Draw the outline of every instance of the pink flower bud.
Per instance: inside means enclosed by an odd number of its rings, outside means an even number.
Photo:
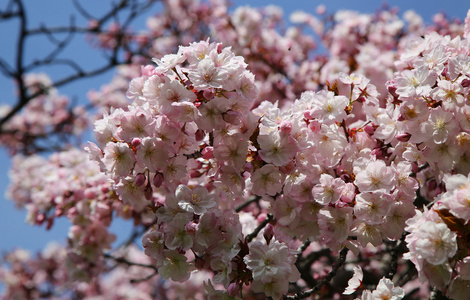
[[[136,176],[136,177],[134,182],[136,186],[140,186],[144,185],[146,180],[146,176],[142,173],[138,173]]]
[[[222,115],[225,122],[226,122],[233,125],[237,125],[239,124],[241,119],[241,115],[240,113],[235,111],[229,110]]]
[[[316,120],[314,120],[310,122],[308,126],[310,130],[314,133],[315,133],[319,132],[321,128],[321,124]]]
[[[154,186],[158,188],[159,187],[162,185],[164,178],[163,179],[163,174],[161,173],[156,173],[153,179],[153,182],[152,182]]]
[[[101,192],[104,193],[108,193],[109,191],[109,186],[107,184],[103,184],[102,186],[101,184]]]
[[[42,225],[42,223],[43,223],[45,219],[45,215],[43,214],[38,214],[36,217],[36,224],[38,225]]]
[[[228,293],[231,297],[236,297],[239,293],[240,292],[238,284],[235,282],[231,282],[233,283],[230,283],[227,289]]]
[[[215,92],[213,88],[209,88],[211,89],[207,89],[203,91],[203,96],[208,100],[212,100],[214,97],[215,96]]]
[[[95,191],[95,189],[91,188],[87,188],[84,192],[84,196],[88,199],[91,200],[89,199],[94,199],[98,196],[97,195]]]
[[[214,185],[213,181],[209,181],[211,182],[207,182],[204,186],[208,191],[209,192],[210,192],[214,189]]]
[[[217,51],[219,54],[222,53],[223,48],[223,44],[221,43],[217,43]]]
[[[470,80],[468,79],[463,79],[461,83],[462,87],[470,87]]]
[[[365,132],[370,135],[373,135],[375,131],[375,130],[374,126],[370,125],[366,125],[364,128],[364,132]]]
[[[265,213],[260,213],[257,217],[257,221],[261,223],[262,222],[267,218],[267,214]]]
[[[289,121],[287,121],[283,120],[279,126],[279,128],[280,132],[286,134],[290,134],[292,130],[292,123]]]
[[[147,200],[151,200],[153,196],[153,190],[150,184],[149,184],[145,187],[144,192],[145,197]]]
[[[396,92],[397,88],[396,84],[394,80],[391,80],[386,83],[388,92],[395,98],[397,98],[399,97],[397,93]]]
[[[268,245],[269,245],[270,241],[272,238],[274,234],[274,229],[272,225],[271,224],[267,224],[267,226],[265,228],[263,235]]]
[[[54,223],[54,219],[52,216],[48,218],[47,221],[46,226],[46,230],[50,230],[52,227]]]
[[[67,212],[67,217],[70,219],[74,218],[77,214],[77,208],[75,207],[70,208]]]
[[[142,67],[141,68],[141,72],[143,76],[145,76],[149,77],[153,75],[154,75],[154,73],[155,67],[152,65],[147,65]]]
[[[313,119],[313,117],[311,115],[310,110],[305,110],[303,114],[304,114],[304,118],[308,120]]]
[[[195,132],[195,137],[196,141],[201,141],[203,140],[205,136],[205,132],[203,130],[199,129]]]
[[[193,222],[190,222],[185,225],[185,230],[188,234],[193,235],[195,235],[197,230],[197,224]]]
[[[384,151],[380,148],[376,148],[371,151],[371,155],[376,155],[374,156],[378,159],[382,159],[386,156],[385,155]]]
[[[411,137],[411,134],[407,133],[401,133],[399,134],[398,134],[394,137],[399,141],[404,142],[408,142]]]
[[[132,142],[131,143],[134,147],[138,147],[141,143],[141,139],[139,138],[133,138]]]
[[[348,182],[352,181],[351,180],[351,176],[348,174],[342,174],[339,176],[343,181]]]
[[[58,217],[60,216],[63,215],[63,208],[58,206],[57,206],[54,212],[54,214],[57,218]]]
[[[191,170],[189,174],[190,178],[199,178],[202,174],[202,173],[196,170]]]
[[[214,157],[213,154],[213,147],[209,146],[205,147],[202,151],[202,154],[204,159],[210,159]]]

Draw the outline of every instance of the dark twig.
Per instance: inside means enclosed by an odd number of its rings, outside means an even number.
[[[309,290],[290,296],[284,296],[284,299],[304,299],[310,296],[321,289],[324,285],[328,283],[335,277],[337,272],[339,269],[344,263],[349,249],[347,248],[343,248],[340,252],[339,258],[335,264],[333,265],[332,269],[325,277],[325,278],[318,282],[316,286]]]
[[[262,198],[259,196],[253,196],[245,202],[241,204],[235,208],[235,212],[237,212],[237,213],[241,211],[252,203],[259,201]]]
[[[397,241],[395,246],[390,250],[391,258],[390,269],[386,277],[391,280],[392,280],[395,275],[397,271],[398,265],[398,260],[400,256],[400,254],[404,253],[406,250],[406,246],[404,240],[406,236],[405,232],[401,238],[401,239]]]
[[[151,269],[155,271],[155,272],[159,272],[158,271],[157,267],[153,265],[145,264],[134,262],[129,261],[126,259],[122,257],[115,257],[110,254],[104,253],[103,252],[103,256],[106,258],[112,259],[118,263],[122,263],[131,266],[137,266]]]
[[[273,216],[272,214],[268,214],[266,219],[254,230],[251,234],[247,235],[246,239],[247,243],[251,242],[259,233],[273,218]]]
[[[299,247],[298,252],[296,256],[296,265],[297,263],[298,262],[299,262],[301,258],[303,253],[310,244],[311,243],[310,240],[307,240]]]

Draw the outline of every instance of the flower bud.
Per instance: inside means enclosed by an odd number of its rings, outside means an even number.
[[[395,98],[397,98],[399,97],[397,93],[396,92],[397,88],[396,84],[394,80],[389,80],[391,81],[387,82],[387,89],[390,94]]]
[[[152,65],[145,65],[147,66],[142,66],[141,68],[141,72],[143,76],[145,76],[149,77],[153,75],[154,75],[154,73],[155,67]]]
[[[57,205],[55,209],[54,214],[57,218],[58,217],[62,215],[63,215],[63,207],[62,207],[58,205]]]
[[[279,128],[280,132],[286,134],[290,134],[292,130],[292,123],[289,121],[283,120],[279,126]]]
[[[146,176],[142,173],[138,173],[135,178],[134,184],[137,186],[141,186],[145,184],[146,178]]]
[[[303,114],[305,119],[309,120],[312,119],[314,118],[311,116],[311,111],[309,110],[305,110]]]
[[[262,222],[267,218],[267,214],[265,213],[260,213],[257,217],[257,221],[261,223]]]
[[[365,132],[370,135],[373,135],[375,131],[375,128],[371,125],[366,125],[364,128],[364,132]]]
[[[213,152],[213,147],[209,146],[205,147],[202,151],[202,154],[204,159],[210,159],[214,157]]]
[[[232,110],[228,110],[228,111],[222,114],[224,121],[230,124],[234,125],[238,125],[240,122],[241,118],[241,114],[238,112]]]
[[[153,190],[150,184],[147,184],[144,190],[144,194],[146,199],[149,200],[151,200],[153,196]]]
[[[199,129],[195,132],[195,137],[196,141],[201,141],[203,140],[205,136],[205,132],[203,130]]]
[[[211,89],[207,89],[203,91],[203,95],[205,99],[210,100],[212,100],[214,98],[215,94],[215,92],[213,88],[209,88]]]
[[[217,43],[217,53],[220,53],[218,54],[222,53],[223,48],[223,44],[221,43]]]
[[[38,214],[36,217],[36,224],[38,225],[42,225],[42,223],[43,223],[45,219],[45,215],[43,214]]]
[[[138,147],[141,143],[141,139],[139,138],[133,138],[132,142],[131,143],[134,147]]]
[[[269,245],[270,241],[272,238],[274,234],[274,230],[272,225],[271,224],[267,224],[267,226],[265,228],[263,235],[268,245]]]
[[[109,188],[108,184],[105,184],[101,185],[101,192],[103,193],[107,193],[109,192]]]
[[[96,189],[91,188],[87,188],[86,190],[85,188],[84,195],[88,200],[93,199],[97,197],[95,190]]]
[[[202,174],[202,173],[196,170],[191,170],[189,173],[190,178],[199,178]]]
[[[238,284],[235,282],[231,282],[233,283],[230,283],[227,289],[228,293],[231,297],[236,297],[239,293],[240,292]]]
[[[50,230],[52,227],[54,223],[54,219],[52,216],[48,218],[47,221],[46,226],[46,230]]]
[[[371,155],[376,155],[374,156],[378,159],[383,159],[385,156],[384,151],[380,148],[376,148],[371,151]]]
[[[397,134],[395,137],[398,141],[403,142],[408,142],[411,137],[411,134],[407,133],[399,133],[401,134]]]
[[[190,222],[185,225],[185,230],[188,234],[193,235],[195,235],[197,230],[197,224],[193,222]]]
[[[308,126],[310,130],[314,133],[315,133],[319,132],[321,128],[321,124],[316,120],[314,120],[310,122]]]
[[[152,182],[154,186],[158,188],[159,187],[162,185],[164,178],[163,179],[163,174],[161,173],[156,173],[153,179],[153,182]]]

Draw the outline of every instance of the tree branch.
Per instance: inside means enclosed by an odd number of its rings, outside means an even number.
[[[137,266],[151,269],[155,271],[155,273],[158,273],[158,271],[157,267],[153,265],[145,264],[134,262],[129,261],[126,259],[122,257],[115,257],[110,254],[106,253],[103,253],[103,256],[106,258],[112,259],[118,263],[122,263],[131,266]]]
[[[247,235],[246,239],[247,243],[251,242],[259,233],[272,219],[273,221],[273,216],[272,214],[268,214],[266,219],[254,230],[251,234]]]
[[[343,248],[340,252],[339,258],[335,264],[333,265],[332,269],[325,277],[325,278],[318,282],[316,286],[311,289],[297,294],[292,296],[284,296],[284,299],[304,299],[310,296],[321,289],[324,285],[328,283],[335,277],[337,272],[339,269],[344,263],[349,249],[347,248]]]

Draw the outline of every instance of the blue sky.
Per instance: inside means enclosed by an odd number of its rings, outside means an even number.
[[[56,223],[51,231],[47,231],[42,227],[31,226],[24,223],[25,212],[15,209],[13,203],[5,199],[4,194],[9,181],[7,173],[9,168],[9,157],[4,149],[0,149],[0,253],[16,247],[20,247],[36,251],[41,250],[51,239],[64,243],[70,223],[64,219]],[[413,9],[429,23],[433,15],[443,11],[450,17],[464,18],[470,5],[466,0],[450,1],[435,0],[427,1],[394,1],[390,6],[400,7],[400,14],[409,9]],[[32,19],[31,25],[38,24],[41,18],[47,16],[46,24],[54,25],[67,23],[71,12],[71,1],[55,0],[25,0],[26,8]],[[278,0],[274,1],[262,0],[255,1],[241,0],[233,0],[234,7],[242,5],[263,6],[270,4],[278,5],[284,9],[286,19],[292,11],[303,10],[313,13],[318,5],[327,1],[285,1]],[[99,89],[100,85],[109,81],[113,73],[109,72],[101,76],[86,80],[60,88],[60,92],[76,98],[80,101],[85,101],[87,91],[91,89]],[[340,1],[330,1],[326,6],[328,12],[332,12],[342,9],[348,9],[366,13],[371,13],[380,7],[382,2],[369,0],[365,1],[360,0],[354,1],[342,0]],[[0,35],[3,41],[0,47],[0,57],[12,60],[15,52],[15,33],[17,29],[17,23],[12,22],[0,23]],[[67,54],[86,66],[92,66],[100,62],[100,57],[89,55],[84,41],[77,37],[73,49],[68,50]],[[0,75],[0,88],[3,92],[0,104],[11,103],[15,100],[12,82]],[[39,42],[33,40],[27,45],[29,49],[28,56],[48,50]],[[103,11],[104,1],[82,0],[83,5],[97,11]],[[126,235],[132,227],[123,222],[118,222],[113,225],[113,231]],[[60,76],[63,70],[53,69],[52,77]],[[143,28],[144,20],[141,20],[134,28]],[[57,8],[50,11],[50,7]],[[98,2],[97,6],[91,6]],[[0,9],[4,8],[0,4]]]

